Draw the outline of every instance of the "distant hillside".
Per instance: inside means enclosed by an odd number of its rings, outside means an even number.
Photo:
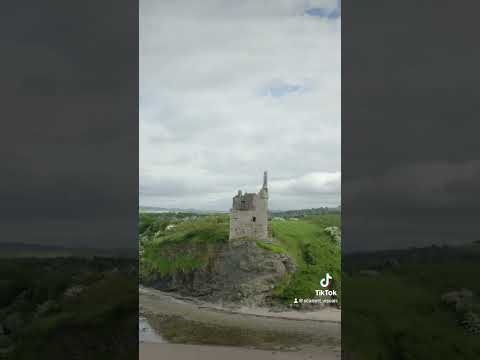
[[[339,214],[341,211],[341,207],[339,206],[337,207],[325,207],[305,209],[285,210],[270,210],[269,213],[270,217],[276,217],[274,216],[290,218],[291,217],[302,217],[306,216],[319,215],[331,213],[335,213]],[[167,208],[146,206],[142,206],[138,209],[140,213],[174,213],[195,214],[199,215],[204,214],[222,214],[229,213],[229,210],[205,210],[189,208]]]
[[[2,250],[0,253],[0,258],[24,258],[31,257],[35,258],[40,257],[109,257],[113,257],[132,258],[137,256],[137,249],[104,249],[82,248],[62,247],[64,246],[45,244],[19,243],[10,242],[0,242],[0,247]]]
[[[378,268],[382,268],[385,262],[393,259],[403,264],[424,264],[450,262],[454,259],[457,261],[470,261],[477,260],[480,256],[480,241],[469,244],[458,246],[441,246],[433,245],[428,247],[388,250],[384,250],[375,252],[355,253],[343,254],[344,262],[343,271],[349,272],[368,267],[373,269]]]
[[[341,210],[340,207],[336,207],[332,208],[328,207],[323,207],[319,208],[304,209],[292,210],[287,210],[283,211],[277,210],[273,210],[269,211],[270,217],[283,217],[287,218],[296,217],[303,217],[308,216],[328,214],[333,213],[340,214]]]
[[[220,213],[224,213],[229,211],[208,210],[204,210],[189,208],[165,208],[161,207],[145,206],[140,206],[139,211],[141,213],[184,213],[197,214]]]

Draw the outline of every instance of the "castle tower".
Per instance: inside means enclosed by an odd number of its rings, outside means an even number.
[[[255,240],[268,240],[268,188],[267,171],[264,171],[263,185],[258,193],[246,193],[242,194],[240,190],[237,195],[233,197],[230,221],[230,227],[229,240],[244,238]]]

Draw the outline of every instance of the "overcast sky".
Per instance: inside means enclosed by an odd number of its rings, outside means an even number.
[[[164,1],[140,0],[140,206],[149,206],[229,210],[232,196],[240,189],[250,192],[259,191],[264,170],[269,170],[270,209],[292,209],[340,205],[341,69],[340,4],[336,1],[293,0],[241,1],[218,0]]]
[[[434,0],[414,8],[413,2],[380,3],[351,1],[343,10],[342,55],[345,62],[342,74],[342,212],[343,250],[353,251],[394,248],[418,247],[443,244],[456,245],[479,240],[478,217],[480,210],[480,157],[478,134],[480,106],[477,89],[480,82],[480,72],[476,71],[480,54],[480,48],[471,46],[477,39],[478,11],[462,11],[462,16],[451,16],[459,11],[455,3],[446,2],[440,7]]]
[[[10,3],[3,8],[0,36],[3,45],[0,90],[4,123],[0,134],[0,242],[16,242],[61,245],[71,247],[130,248],[137,254],[137,237],[138,141],[137,135],[138,89],[138,17],[135,4],[128,0],[118,0],[113,8],[110,3],[87,0],[77,3],[56,0],[47,2]]]

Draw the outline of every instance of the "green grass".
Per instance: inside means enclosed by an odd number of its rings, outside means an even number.
[[[137,284],[135,280],[124,275],[110,274],[90,287],[83,293],[70,301],[61,302],[59,312],[46,317],[35,318],[28,327],[24,329],[18,340],[18,350],[15,355],[15,359],[42,358],[50,358],[55,359],[64,357],[66,349],[70,348],[72,353],[76,352],[91,356],[91,358],[118,359],[125,359],[134,355],[136,349],[128,344],[134,344],[135,339],[130,336],[135,335],[138,307],[138,299]],[[102,339],[113,338],[123,339],[125,346],[113,340],[110,351],[102,343]],[[78,346],[82,343],[89,343],[88,349],[83,349]],[[129,355],[121,352],[124,346]],[[45,347],[46,342],[49,346]]]
[[[217,215],[213,216],[204,216],[193,219],[184,221],[171,219],[166,225],[172,224],[176,226],[174,230],[159,230],[153,236],[151,230],[146,237],[145,232],[149,232],[148,227],[144,227],[144,233],[139,235],[145,240],[140,244],[143,248],[143,254],[140,260],[140,277],[141,281],[147,281],[156,274],[165,275],[180,271],[184,272],[205,266],[221,244],[228,240],[228,218],[223,215]],[[160,221],[153,219],[154,223],[158,223]]]
[[[271,243],[267,243],[262,241],[256,241],[256,245],[261,248],[277,253],[288,253],[283,247]]]
[[[101,259],[61,258],[41,259],[5,259],[0,262],[0,319],[10,314],[20,314],[24,322],[19,331],[10,336],[15,344],[15,350],[11,355],[11,359],[57,359],[74,358],[97,359],[129,359],[137,353],[138,274],[119,270],[136,267],[136,261],[121,259]],[[64,290],[72,286],[83,286],[84,292],[73,297],[64,297]],[[48,301],[53,304],[49,311],[36,315],[38,307]]]
[[[446,292],[467,287],[476,293],[480,293],[480,284],[477,280],[478,262],[461,262],[449,261],[435,264],[405,264],[396,269],[386,270],[376,276],[344,275],[344,295],[342,323],[344,349],[357,354],[359,359],[480,359],[480,344],[478,337],[465,335],[463,331],[457,324],[457,315],[454,310],[441,302],[441,295]],[[356,334],[351,338],[349,334]]]
[[[140,235],[143,252],[140,262],[140,278],[142,282],[147,282],[159,274],[163,276],[176,272],[185,272],[206,266],[219,248],[228,241],[229,221],[229,215],[207,215],[186,219],[163,214],[142,214],[140,216]],[[299,220],[271,221],[274,243],[268,243],[256,241],[258,247],[278,253],[285,253],[291,256],[297,264],[299,270],[292,275],[284,278],[274,289],[274,301],[286,303],[291,303],[295,297],[313,298],[321,280],[328,271],[334,279],[331,289],[336,289],[340,297],[340,258],[340,245],[336,242],[324,231],[325,227],[340,225],[340,214],[323,214],[300,218]],[[177,225],[173,230],[165,230],[168,224]]]
[[[340,214],[325,214],[307,217],[297,220],[272,221],[272,231],[276,243],[295,259],[298,269],[294,274],[285,278],[274,290],[274,298],[280,302],[291,303],[295,297],[300,298],[312,298],[319,287],[319,282],[328,271],[333,277],[333,282],[331,289],[337,290],[339,301],[341,300],[341,247],[324,231],[325,227],[340,225]]]

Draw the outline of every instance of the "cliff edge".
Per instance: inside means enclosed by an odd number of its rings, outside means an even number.
[[[216,248],[192,248],[191,243],[187,248],[181,244],[164,246],[164,256],[182,253],[185,257],[191,251],[208,254],[207,260],[203,265],[190,269],[184,269],[166,273],[154,272],[141,281],[144,285],[165,291],[174,291],[186,296],[191,296],[213,302],[228,302],[250,306],[259,306],[271,304],[272,291],[276,284],[287,275],[296,271],[296,264],[290,256],[284,253],[276,252],[260,247],[257,242],[247,239],[239,239],[224,243],[217,243]]]

